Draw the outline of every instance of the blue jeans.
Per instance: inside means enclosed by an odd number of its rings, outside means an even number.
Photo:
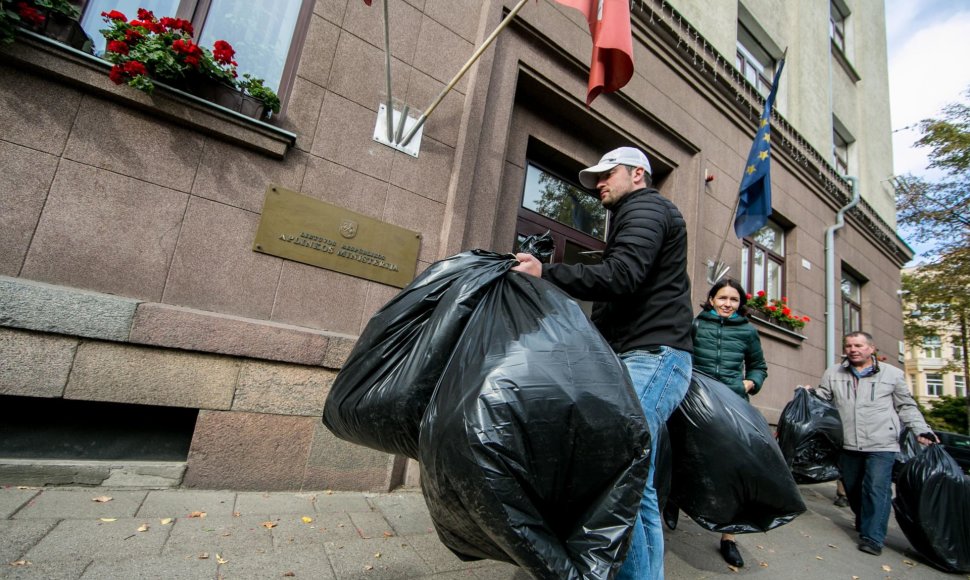
[[[634,527],[627,556],[615,580],[662,580],[664,576],[664,555],[662,521],[659,509],[657,493],[653,483],[657,442],[655,435],[682,401],[690,384],[692,357],[690,353],[668,347],[661,347],[658,352],[634,351],[621,354],[619,358],[623,361],[627,368],[643,410],[651,433],[651,450],[649,474],[641,502],[639,517]]]
[[[859,452],[842,450],[839,461],[843,481],[850,507],[855,515],[855,526],[862,540],[867,540],[881,547],[885,539],[891,508],[892,491],[891,486],[891,477],[893,464],[896,454],[892,452]]]

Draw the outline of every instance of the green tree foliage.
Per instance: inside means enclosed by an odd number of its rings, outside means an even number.
[[[912,232],[913,241],[930,244],[930,262],[922,266],[912,274],[903,276],[903,289],[907,291],[906,302],[921,315],[907,317],[904,328],[907,341],[916,341],[945,329],[952,333],[952,344],[962,351],[962,360],[944,371],[957,371],[970,378],[968,355],[968,326],[970,322],[970,104],[963,102],[946,105],[940,117],[920,121],[921,136],[916,145],[929,148],[930,168],[942,171],[942,177],[935,181],[909,175],[896,180],[898,223]],[[964,427],[970,414],[970,395],[964,399]],[[970,101],[970,87],[963,95]]]
[[[964,398],[948,395],[943,395],[930,408],[919,406],[930,427],[935,430],[946,431],[956,433],[968,434],[968,420]]]

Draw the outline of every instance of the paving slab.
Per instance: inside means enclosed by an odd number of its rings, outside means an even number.
[[[361,539],[370,539],[395,536],[397,535],[389,523],[379,511],[372,512],[353,512],[348,514]]]
[[[171,533],[162,551],[163,555],[184,558],[206,553],[215,558],[217,554],[226,559],[249,553],[273,553],[273,543],[270,529],[262,524],[272,521],[263,517],[255,516],[226,517],[222,516],[208,516],[204,518],[180,518],[173,524]]]
[[[23,565],[13,566],[6,564],[0,576],[6,580],[78,580],[86,569],[93,563],[90,558],[81,557],[67,560],[56,560],[40,562],[25,561],[29,563]]]
[[[44,520],[39,519],[35,520],[0,520],[0,566],[19,560],[25,553],[41,539],[57,524],[57,520],[51,519]],[[4,574],[0,572],[0,578]]]
[[[136,530],[146,522],[142,519],[126,518],[119,518],[109,522],[103,522],[98,519],[68,520],[61,521],[42,539],[26,553],[25,558],[36,563],[53,560],[68,560],[82,558],[94,560],[115,560],[158,555],[169,534],[169,526],[150,526],[144,533]]]
[[[147,491],[135,491],[107,490],[103,488],[64,489],[49,489],[38,495],[13,515],[13,519],[86,519],[109,518],[129,518],[135,515],[145,498]],[[100,501],[95,501],[97,497]]]
[[[301,548],[291,548],[263,554],[244,554],[228,559],[226,563],[219,566],[219,577],[228,580],[263,580],[271,578],[286,578],[324,580],[337,580],[322,542],[315,549]]]
[[[265,492],[241,492],[236,495],[235,512],[244,515],[255,515],[278,516],[290,514],[312,517],[316,515],[316,494],[285,494]]]
[[[340,513],[353,512],[365,512],[374,511],[366,496],[359,493],[347,492],[328,492],[330,491],[317,494],[315,505],[318,514]]]
[[[231,517],[235,508],[235,493],[226,491],[170,490],[150,491],[137,514],[139,517],[174,518],[182,518],[196,512],[202,512],[211,517]]]
[[[366,580],[412,578],[426,576],[432,574],[431,568],[412,547],[397,537],[369,539],[347,542],[326,542],[324,546],[332,564],[337,578],[341,580],[368,579]]]
[[[424,496],[419,492],[411,492],[407,493],[396,493],[368,498],[369,503],[382,513],[398,535],[426,534],[434,531],[434,527],[425,502]]]
[[[9,518],[17,511],[35,497],[40,494],[40,490],[35,488],[22,489],[12,486],[0,487],[0,518]]]
[[[206,559],[190,558],[175,559],[177,558],[155,556],[153,557],[107,561],[93,561],[79,578],[83,580],[136,580],[140,579],[149,580],[184,580],[217,579],[219,565],[213,555]]]

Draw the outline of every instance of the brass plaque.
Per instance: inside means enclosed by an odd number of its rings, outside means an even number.
[[[303,263],[402,288],[412,281],[415,275],[421,234],[402,228],[305,196],[284,188],[273,186],[268,189],[253,248],[256,251]]]

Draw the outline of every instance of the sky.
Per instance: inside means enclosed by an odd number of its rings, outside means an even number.
[[[914,148],[913,143],[921,136],[917,130],[906,128],[925,118],[938,117],[945,104],[966,100],[963,94],[970,85],[970,0],[885,0],[887,31],[890,95],[893,134],[894,174],[899,175],[910,173],[932,177],[926,170],[928,162],[925,148]]]

